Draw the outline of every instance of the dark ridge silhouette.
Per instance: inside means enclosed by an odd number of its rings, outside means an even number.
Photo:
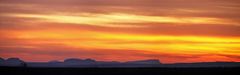
[[[72,58],[66,59],[63,61],[57,61],[57,60],[46,62],[25,62],[21,60],[18,58],[9,58],[5,60],[2,58],[0,58],[0,66],[15,67],[47,67],[45,68],[53,67],[60,68],[58,67],[73,68],[80,68],[84,67],[86,68],[90,67],[101,68],[106,68],[117,67],[122,68],[127,67],[125,68],[138,67],[162,67],[175,68],[179,67],[181,68],[188,67],[192,68],[190,67],[240,67],[240,62],[208,62],[190,63],[185,63],[167,64],[162,64],[159,60],[155,59],[142,60],[132,61],[123,62],[111,61],[97,61],[93,59],[84,59]]]
[[[17,67],[25,67],[28,65],[26,63],[18,58],[9,58],[5,60],[1,58],[0,60],[1,60],[0,62],[0,66],[4,66]]]
[[[77,64],[92,64],[96,63],[96,61],[92,59],[87,59],[83,60],[81,59],[72,58],[64,60],[64,63]]]
[[[62,61],[55,60],[51,60],[53,61],[49,61],[49,63],[60,63]]]
[[[142,60],[134,61],[129,61],[125,63],[134,64],[161,64],[159,60],[155,59],[150,59],[146,60]]]
[[[2,58],[0,58],[0,62],[6,61]]]

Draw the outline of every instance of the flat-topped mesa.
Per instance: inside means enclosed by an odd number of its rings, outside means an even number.
[[[66,59],[65,58],[64,63],[77,64],[92,64],[96,63],[96,61],[92,59],[82,59],[72,58],[68,58],[70,59]]]
[[[144,60],[130,61],[124,63],[133,64],[161,64],[161,62],[157,59],[149,59],[148,60]]]

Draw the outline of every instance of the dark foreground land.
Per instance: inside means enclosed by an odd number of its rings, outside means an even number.
[[[240,68],[234,67],[236,68],[225,68],[221,67],[215,68],[32,68],[14,67],[1,67],[0,70],[0,75],[223,75],[221,74],[228,75],[240,75]]]
[[[17,58],[10,58],[5,60],[3,58],[1,62],[0,63],[0,75],[224,75],[240,75],[240,62],[210,62],[188,63],[183,63],[167,64],[163,64],[158,60],[140,60],[136,61],[120,62],[116,62],[98,61],[91,59],[77,59],[73,58],[67,59],[63,61],[45,62],[25,62]]]

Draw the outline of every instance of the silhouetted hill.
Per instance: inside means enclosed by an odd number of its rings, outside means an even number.
[[[140,67],[166,67],[173,68],[182,67],[180,68],[189,67],[240,67],[240,62],[209,62],[191,63],[185,63],[167,64],[160,64],[162,63],[158,60],[154,59],[143,60],[131,61],[124,62],[110,61],[98,61],[91,59],[81,59],[73,58],[65,59],[62,63],[61,61],[57,61],[43,62],[25,62],[17,58],[10,58],[6,60],[5,60],[1,58],[0,61],[0,66],[18,67],[64,67],[73,68],[90,67],[95,67],[106,68],[117,67],[122,68],[127,67],[125,68]]]
[[[6,61],[2,58],[0,58],[0,62]]]
[[[92,59],[87,59],[83,60],[81,59],[72,58],[64,60],[64,63],[69,64],[96,64],[96,61]]]
[[[124,63],[133,64],[160,64],[160,61],[156,59],[147,59],[149,60],[145,60],[131,61],[126,62]]]
[[[17,67],[25,67],[26,65],[26,63],[18,58],[9,58],[5,60],[1,58],[0,61],[0,66],[4,66]]]

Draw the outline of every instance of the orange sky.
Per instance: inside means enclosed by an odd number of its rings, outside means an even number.
[[[163,63],[199,62],[230,61],[240,62],[240,1],[238,0],[157,0],[0,0],[0,57],[6,58],[13,57],[17,57],[27,61],[38,61],[61,60],[68,58],[91,58],[102,61],[124,61],[150,59],[158,59]]]

